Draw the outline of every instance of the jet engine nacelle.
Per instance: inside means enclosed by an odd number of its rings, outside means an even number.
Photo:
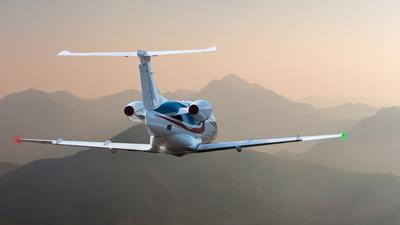
[[[193,118],[198,121],[204,121],[208,119],[211,115],[212,111],[212,107],[210,103],[208,101],[204,100],[198,100],[194,101],[189,105],[188,110],[189,114],[192,115]]]
[[[125,106],[124,111],[124,113],[128,118],[130,120],[133,122],[142,122],[145,118],[145,111],[144,106],[142,101],[134,101]]]

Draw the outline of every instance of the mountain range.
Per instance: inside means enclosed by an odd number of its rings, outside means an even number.
[[[148,143],[149,139],[144,125],[131,126],[121,111],[127,103],[141,98],[140,91],[130,90],[97,99],[81,99],[67,92],[48,93],[35,90],[30,90],[10,95],[0,101],[1,143],[5,143],[0,154],[2,161],[28,163],[22,166],[0,162],[0,213],[0,225],[61,224],[194,224],[307,225],[400,225],[400,178],[388,173],[398,174],[397,134],[399,133],[400,109],[396,107],[380,109],[361,104],[349,104],[327,108],[317,108],[307,104],[294,102],[258,85],[249,83],[234,75],[229,75],[222,79],[213,81],[198,91],[180,90],[164,94],[171,99],[207,99],[212,102],[219,124],[220,140],[230,140],[294,135],[298,133],[309,134],[350,130],[349,140],[345,142],[336,141],[322,142],[313,145],[293,144],[276,146],[276,150],[285,149],[274,155],[248,149],[241,153],[226,151],[178,157],[143,153],[121,152],[114,154],[104,150],[91,149],[78,152],[74,149],[42,145],[13,145],[10,140],[13,134],[35,137],[106,140],[118,133],[112,141]],[[256,148],[264,152],[275,148]]]
[[[64,91],[49,93],[31,89],[26,91],[11,94],[0,100],[0,143],[3,143],[0,158],[4,161],[22,164],[36,159],[58,157],[75,153],[79,149],[71,148],[57,148],[57,151],[52,151],[51,147],[34,145],[14,145],[12,141],[16,135],[25,137],[58,139],[57,138],[81,140],[98,140],[103,141],[132,125],[123,114],[123,107],[131,101],[141,99],[140,91],[130,90],[96,99],[82,99]],[[171,99],[184,99],[188,100],[209,99],[213,105],[219,127],[219,140],[232,140],[254,138],[262,138],[303,134],[312,134],[338,132],[351,128],[361,120],[362,116],[356,117],[351,114],[358,105],[342,106],[338,108],[319,109],[307,104],[294,102],[256,84],[249,83],[235,75],[231,74],[220,80],[212,81],[200,90],[195,92],[183,90],[164,94]],[[308,150],[313,144],[309,143],[298,145],[290,145],[291,151],[298,152]],[[282,147],[270,147],[270,151],[279,150]],[[340,115],[334,119],[331,115]],[[352,110],[343,110],[347,107]],[[362,106],[361,111],[366,107]]]

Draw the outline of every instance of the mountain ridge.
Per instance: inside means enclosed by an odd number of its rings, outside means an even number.
[[[141,99],[141,93],[133,89],[122,91],[116,94],[93,99],[82,99],[64,91],[49,93],[32,89],[24,92],[12,94],[0,100],[0,122],[3,126],[0,132],[0,142],[5,143],[4,149],[0,153],[0,157],[6,161],[22,163],[45,157],[61,157],[72,153],[78,149],[55,151],[51,152],[49,148],[42,146],[23,145],[15,146],[10,141],[17,135],[26,137],[41,138],[60,138],[78,140],[107,140],[112,135],[133,125],[127,120],[122,111],[126,104],[132,101]],[[220,129],[219,136],[220,140],[226,140],[288,136],[300,134],[317,134],[323,132],[339,132],[353,126],[358,120],[335,120],[323,118],[318,110],[310,105],[293,102],[286,98],[256,84],[252,84],[235,75],[229,75],[220,80],[212,81],[198,92],[167,93],[168,97],[173,97],[186,100],[209,99],[213,105]],[[306,151],[312,144],[293,146],[295,151]]]
[[[2,176],[2,175],[14,170],[20,167],[19,165],[12,163],[4,162],[0,162],[0,176]]]

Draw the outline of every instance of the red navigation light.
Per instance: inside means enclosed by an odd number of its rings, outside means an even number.
[[[16,136],[14,139],[14,143],[16,144],[20,144],[22,141],[20,136]]]

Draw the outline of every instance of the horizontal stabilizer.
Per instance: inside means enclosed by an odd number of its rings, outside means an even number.
[[[184,54],[201,53],[210,52],[214,52],[218,49],[214,46],[215,47],[210,47],[205,49],[183,50],[158,51],[144,51],[144,50],[128,52],[84,52],[77,53],[65,50],[60,52],[57,56],[90,56],[121,57],[142,56],[152,56],[169,55]]]
[[[204,49],[186,50],[180,50],[162,51],[149,51],[145,53],[145,56],[152,56],[167,55],[184,54],[200,53],[211,52],[216,52],[217,50],[218,49],[214,46],[215,47],[211,47]]]
[[[65,50],[58,54],[58,56],[113,56],[122,57],[137,56],[137,52],[106,52],[88,53],[90,52],[84,53],[75,53]]]

